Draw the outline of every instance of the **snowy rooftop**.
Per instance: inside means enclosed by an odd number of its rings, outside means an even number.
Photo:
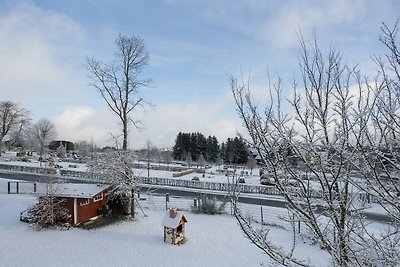
[[[93,197],[101,192],[106,189],[110,187],[110,185],[98,184],[73,184],[67,183],[65,184],[58,184],[56,187],[55,191],[55,195],[59,196],[68,197],[93,198],[91,197]]]
[[[162,224],[164,227],[173,228],[177,228],[182,218],[185,221],[183,222],[187,222],[187,221],[186,217],[182,211],[178,211],[177,210],[176,215],[174,218],[170,217],[170,213],[171,212],[167,211],[163,219]]]

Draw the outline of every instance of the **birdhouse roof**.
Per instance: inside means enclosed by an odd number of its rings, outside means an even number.
[[[172,228],[176,228],[178,227],[181,220],[186,223],[187,221],[187,219],[185,215],[182,211],[178,211],[177,210],[176,215],[174,218],[170,217],[170,215],[169,211],[167,211],[163,219],[162,224],[165,227]]]

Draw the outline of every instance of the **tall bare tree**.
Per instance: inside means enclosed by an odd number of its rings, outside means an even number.
[[[249,83],[244,79],[230,78],[231,87],[239,115],[249,135],[248,143],[257,149],[273,182],[286,201],[293,227],[297,227],[294,221],[300,222],[307,233],[314,240],[330,255],[334,266],[393,266],[399,264],[398,252],[400,243],[398,219],[390,213],[399,214],[398,188],[392,185],[400,178],[397,165],[399,153],[393,149],[385,153],[389,147],[395,147],[393,131],[398,131],[395,120],[400,111],[398,103],[399,80],[389,79],[387,75],[380,74],[372,85],[362,77],[356,69],[343,64],[340,51],[332,47],[326,56],[318,46],[317,40],[308,46],[300,37],[301,50],[300,69],[302,83],[293,82],[293,98],[285,102],[282,96],[284,88],[280,79],[275,83],[270,84],[270,94],[266,105],[263,109],[260,102],[253,100]],[[310,266],[312,262],[294,257],[296,246],[296,235],[291,248],[281,248],[268,237],[269,229],[254,227],[236,206],[236,192],[231,196],[235,207],[235,215],[242,229],[252,242],[278,263],[287,266]],[[371,232],[363,215],[372,195],[387,212],[391,219],[390,230],[383,230],[378,234]],[[384,181],[380,174],[386,168],[393,178]],[[389,70],[396,70],[392,64],[400,61],[391,61]],[[292,106],[293,113],[283,112]],[[389,36],[392,31],[384,32],[384,36]],[[390,37],[387,43],[394,44]],[[390,60],[395,49],[391,49]],[[383,67],[382,72],[388,69]]]
[[[101,154],[96,155],[88,164],[88,170],[92,179],[115,185],[110,197],[114,202],[118,202],[123,206],[125,211],[129,216],[133,217],[135,204],[134,201],[134,196],[136,192],[136,183],[132,168],[134,157],[131,151],[127,150],[118,150],[112,151],[107,151]]]
[[[50,120],[46,119],[40,119],[38,122],[32,125],[29,131],[29,135],[32,142],[36,143],[38,147],[39,151],[40,159],[40,163],[42,162],[46,147],[50,141],[56,137],[57,133],[56,134],[56,129],[54,125]]]
[[[147,176],[150,177],[150,169],[151,165],[152,157],[154,157],[154,152],[155,148],[150,139],[149,138],[146,142],[146,149],[145,147],[146,152],[147,170]]]
[[[127,151],[128,141],[128,126],[130,122],[137,127],[140,123],[140,120],[134,119],[132,113],[138,108],[149,104],[140,95],[140,88],[149,86],[151,80],[147,79],[140,79],[139,75],[147,64],[149,60],[149,56],[144,43],[143,39],[135,36],[130,37],[119,35],[115,42],[117,47],[113,63],[107,64],[93,58],[87,58],[88,68],[92,82],[91,85],[98,90],[112,112],[116,114],[122,124],[123,140],[122,149]]]
[[[400,130],[400,41],[398,37],[399,26],[399,18],[392,28],[383,22],[381,30],[380,40],[388,51],[384,58],[376,56],[374,58],[379,70],[379,74],[374,81],[367,83],[368,91],[372,99],[368,114],[363,110],[363,119],[358,127],[365,129],[363,136],[357,140],[356,147],[360,155],[360,176],[364,178],[365,183],[359,184],[359,188],[363,190],[371,197],[375,199],[385,211],[391,221],[391,225],[386,232],[377,234],[370,234],[371,238],[371,248],[375,250],[376,255],[387,260],[385,265],[390,266],[398,265],[400,261],[400,238],[399,234],[400,230],[400,139],[399,141]]]
[[[8,138],[7,141],[11,141],[16,138],[18,138],[23,128],[24,127],[29,124],[30,120],[28,116],[28,112],[18,104],[10,101],[2,101],[0,104],[0,156],[2,151],[2,147],[6,137]]]

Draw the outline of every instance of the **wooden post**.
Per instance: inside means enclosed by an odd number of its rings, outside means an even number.
[[[300,219],[298,222],[298,231],[299,235],[301,231],[300,227],[302,225],[300,223]]]
[[[263,225],[264,224],[263,215],[263,208],[261,205],[260,209],[261,207],[261,224]]]
[[[198,209],[197,210],[199,211],[201,207],[201,205],[202,205],[200,196],[198,196],[197,201],[197,205]]]
[[[169,194],[170,193],[166,193],[166,197],[165,202],[166,210],[168,210],[169,195]]]
[[[16,182],[16,193],[19,194],[19,182]]]
[[[34,193],[36,193],[37,189],[37,185],[35,181],[34,183]]]
[[[11,186],[9,181],[8,184],[8,194],[10,194],[11,189],[10,191]]]
[[[131,212],[132,212],[131,217],[134,218],[135,218],[135,194],[133,188],[131,191],[132,202],[131,205],[132,203]]]

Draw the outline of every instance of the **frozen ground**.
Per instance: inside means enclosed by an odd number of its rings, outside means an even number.
[[[193,173],[182,176],[175,179],[190,180],[196,177],[201,181],[208,182],[212,182],[227,183],[228,179],[223,169],[223,165],[219,166],[213,166],[207,170],[204,176],[199,173]],[[31,158],[29,162],[17,161],[16,152],[4,152],[0,158],[0,163],[12,165],[25,166],[40,167],[40,164],[35,155]],[[250,169],[246,168],[244,171],[244,176],[246,184],[256,185],[260,185],[259,168],[254,168],[252,172]],[[65,170],[82,171],[86,171],[86,165],[77,163],[63,162],[62,159],[56,159],[56,164],[60,166]],[[173,179],[173,172],[169,171],[157,170],[149,170],[150,177],[165,178]],[[148,174],[147,169],[134,169],[135,174],[139,176],[147,177]],[[152,163],[152,165],[156,166],[165,166],[165,164]],[[42,162],[42,167],[48,167],[46,162]],[[181,165],[173,164],[169,164],[169,166],[183,166]],[[140,162],[145,166],[148,162]],[[229,167],[228,171],[233,171],[233,169]],[[238,170],[241,171],[242,169]]]
[[[126,221],[99,229],[91,230],[73,229],[61,231],[57,230],[51,230],[35,231],[25,223],[19,222],[19,212],[27,208],[36,201],[35,197],[28,195],[9,195],[0,193],[0,266],[178,266],[230,266],[259,266],[261,262],[269,264],[268,258],[244,237],[232,216],[228,215],[213,216],[193,214],[189,211],[185,211],[189,221],[186,228],[187,242],[179,246],[170,245],[163,242],[163,230],[161,222],[165,212],[157,199],[152,198],[142,205],[147,217],[140,214],[138,219],[134,221]],[[313,257],[318,262],[318,266],[328,266],[328,257],[316,247],[301,243],[296,254]],[[287,231],[278,228],[270,233],[273,240],[279,240],[282,246],[288,246],[290,239]]]
[[[103,266],[107,265],[124,266],[259,266],[262,261],[268,267],[270,263],[266,256],[245,238],[237,225],[234,217],[229,215],[229,206],[226,210],[228,215],[214,216],[198,215],[190,212],[191,199],[172,199],[170,205],[184,209],[189,221],[187,225],[187,234],[188,240],[184,245],[174,246],[163,243],[162,237],[163,233],[161,223],[165,210],[165,204],[162,197],[152,196],[146,198],[141,204],[148,217],[142,215],[135,221],[127,221],[96,230],[73,229],[66,231],[47,230],[39,232],[35,231],[26,224],[19,221],[19,213],[35,203],[35,197],[30,195],[6,195],[7,180],[0,178],[0,266]],[[285,214],[285,210],[277,208],[264,207],[264,222],[280,227],[273,227],[270,236],[272,240],[287,249],[291,244],[290,225],[280,220]],[[298,238],[295,255],[304,259],[310,258],[316,266],[329,266],[329,258],[325,252],[320,250],[318,245],[309,245],[309,241]],[[190,179],[194,176],[200,177],[200,181],[207,181],[224,182],[228,179],[223,175],[216,175],[216,167],[207,171],[204,178],[199,174],[193,174],[185,176],[179,179]],[[257,216],[261,207],[253,205],[242,205],[243,211],[261,221]],[[172,172],[150,170],[150,176],[172,178]],[[69,167],[70,163],[58,162],[63,168],[75,170],[84,170],[86,166],[77,164],[77,168]],[[8,161],[8,164],[38,166],[38,162],[16,162]],[[31,192],[32,183],[20,183],[23,192]],[[260,180],[257,175],[246,178],[246,183],[256,183]],[[376,223],[370,226],[376,228],[376,233],[381,230],[383,225]],[[147,176],[147,169],[135,170],[143,176]],[[370,210],[379,213],[379,208],[372,206]],[[39,183],[37,191],[42,191],[43,187]]]

